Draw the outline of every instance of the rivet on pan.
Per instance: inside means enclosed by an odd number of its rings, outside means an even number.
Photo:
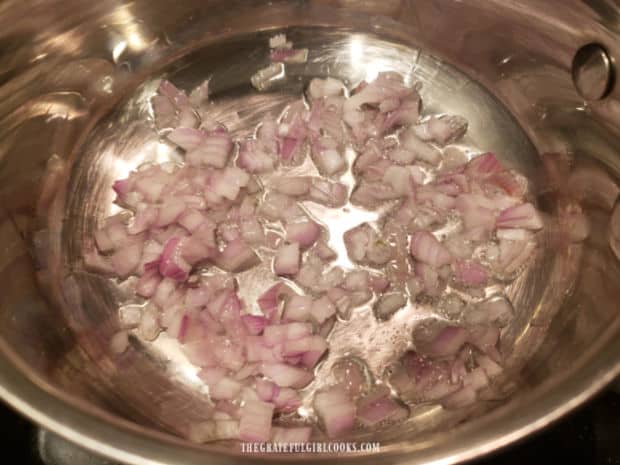
[[[589,101],[603,99],[611,90],[614,83],[614,70],[612,61],[607,51],[601,44],[591,43],[580,48],[575,55],[572,65],[572,76],[574,84],[578,92],[584,99]]]

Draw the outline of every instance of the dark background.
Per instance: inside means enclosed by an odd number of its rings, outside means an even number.
[[[605,391],[585,406],[540,433],[486,459],[476,462],[476,465],[620,465],[620,394]],[[35,437],[36,428],[29,422],[0,403],[0,448],[5,458],[10,458],[8,463],[23,465],[43,465],[37,453]]]

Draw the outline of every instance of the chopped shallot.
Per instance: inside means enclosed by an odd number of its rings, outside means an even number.
[[[422,262],[434,267],[439,267],[448,264],[452,261],[452,257],[450,253],[431,233],[424,231],[419,231],[412,235],[410,243],[410,252],[413,257]]]
[[[413,127],[413,131],[418,138],[424,141],[431,141],[443,146],[459,139],[465,134],[468,125],[467,120],[460,116],[449,116],[437,117],[433,116],[425,122],[419,125]]]
[[[239,424],[239,437],[241,440],[255,442],[265,442],[270,438],[271,430],[271,426],[274,407],[272,404],[256,400],[257,401],[247,401],[242,408],[241,418]]]
[[[401,308],[405,306],[407,300],[404,294],[400,292],[392,292],[384,294],[380,297],[375,305],[375,312],[378,318],[383,319],[388,319],[394,313]]]
[[[155,126],[168,145],[176,148],[174,162],[145,163],[111,185],[122,213],[108,217],[93,231],[84,250],[84,265],[125,281],[145,303],[132,302],[119,308],[119,318],[108,348],[117,355],[128,349],[129,335],[152,342],[163,330],[195,368],[213,404],[203,421],[190,423],[186,434],[195,442],[235,439],[244,441],[305,442],[312,438],[314,425],[279,423],[303,406],[314,411],[329,438],[344,436],[358,426],[370,428],[407,419],[410,409],[401,402],[434,402],[446,408],[463,408],[484,397],[504,371],[499,339],[517,313],[507,296],[497,292],[498,285],[512,281],[535,258],[541,229],[548,223],[558,231],[563,246],[585,240],[593,231],[577,200],[588,201],[611,210],[620,190],[603,169],[587,165],[565,173],[571,191],[562,202],[558,219],[551,222],[530,199],[526,177],[503,165],[501,158],[489,152],[473,156],[459,145],[469,125],[460,115],[431,115],[420,118],[421,100],[418,87],[394,72],[380,72],[373,81],[363,81],[350,90],[336,77],[312,78],[304,95],[286,106],[279,118],[267,111],[251,136],[243,139],[209,114],[209,80],[205,81],[189,94],[163,79],[151,103]],[[440,318],[414,323],[411,344],[417,350],[394,355],[395,361],[377,381],[363,360],[349,355],[334,362],[329,341],[350,322],[353,329],[360,315],[368,315],[387,327],[405,321],[410,305],[436,305]],[[283,33],[269,39],[269,65],[253,74],[251,84],[259,90],[267,90],[308,57],[308,49],[296,49]],[[310,406],[305,389],[313,384],[316,366],[330,368],[329,384],[319,382]],[[608,236],[614,250],[620,250],[619,211],[617,207]],[[256,279],[273,283],[253,294]],[[592,190],[590,177],[601,181],[601,192]],[[331,236],[339,227],[344,237]]]
[[[300,243],[294,242],[289,244],[283,245],[278,248],[274,261],[274,272],[278,275],[294,275],[299,272],[300,264]]]
[[[272,436],[271,440],[275,443],[284,443],[288,444],[295,443],[304,443],[309,441],[312,433],[312,427],[272,427]]]
[[[523,204],[508,208],[502,211],[497,218],[497,228],[522,228],[536,230],[543,227],[543,222],[541,217],[532,204],[528,203]]]
[[[304,221],[293,223],[288,223],[285,228],[286,230],[286,237],[289,242],[297,243],[302,248],[307,248],[313,245],[319,238],[321,233],[321,229],[319,225],[311,220],[304,220]]]
[[[391,398],[389,389],[385,386],[378,388],[373,392],[362,398],[357,403],[357,418],[360,423],[367,427],[372,427],[386,421],[395,422],[402,420],[408,417],[409,412],[407,408]]]
[[[340,436],[348,432],[354,427],[356,407],[342,387],[338,386],[334,386],[323,391],[316,392],[314,399],[314,409],[321,420],[326,430],[327,435],[332,438]]]

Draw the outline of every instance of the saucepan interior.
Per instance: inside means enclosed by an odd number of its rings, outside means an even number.
[[[601,20],[613,13],[575,2],[551,13],[535,3],[425,1],[347,2],[304,2],[144,2],[121,5],[109,1],[76,9],[70,1],[36,3],[28,20],[17,20],[21,7],[9,1],[0,18],[4,51],[0,81],[0,195],[2,199],[0,233],[5,245],[0,253],[3,364],[2,397],[36,420],[70,438],[122,460],[198,463],[208,454],[222,462],[241,453],[234,444],[196,446],[180,438],[190,422],[202,419],[206,409],[204,389],[191,366],[165,336],[151,342],[133,338],[122,358],[109,353],[109,339],[119,328],[117,308],[132,297],[129,287],[85,268],[83,252],[100,220],[116,211],[111,183],[145,162],[175,159],[173,151],[159,140],[150,120],[149,100],[163,76],[188,91],[210,77],[213,111],[238,136],[248,136],[266,112],[277,113],[300,94],[313,77],[334,76],[351,85],[390,69],[421,83],[425,113],[458,113],[470,121],[465,146],[498,154],[502,162],[526,175],[530,183],[531,200],[544,212],[548,225],[526,270],[506,290],[518,314],[502,333],[499,347],[504,359],[504,373],[494,386],[496,394],[464,409],[446,410],[434,404],[416,405],[406,423],[354,434],[351,439],[380,441],[383,451],[411,464],[438,457],[450,462],[482,454],[535,430],[593,394],[620,371],[618,297],[620,224],[612,217],[618,193],[616,91],[599,101],[587,102],[575,90],[571,75],[572,58],[583,44],[598,41],[614,56],[614,37]],[[267,39],[280,31],[310,53],[307,63],[293,66],[275,90],[257,94],[248,78],[267,62]],[[396,347],[411,333],[395,327],[364,329],[362,322],[337,329],[324,366],[346,353],[364,357],[391,344]],[[582,241],[566,240],[564,217],[567,203],[581,209],[590,224],[588,237]],[[254,300],[266,283],[263,272],[244,277],[243,298]],[[369,455],[354,460],[379,460]]]

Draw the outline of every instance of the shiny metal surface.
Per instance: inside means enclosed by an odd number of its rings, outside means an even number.
[[[577,90],[582,97],[587,100],[598,100],[604,97],[610,90],[614,83],[614,78],[615,72],[613,68],[612,62],[606,50],[599,44],[591,43],[580,48],[575,55],[572,65],[572,73],[573,81]]]
[[[278,116],[286,105],[298,99],[311,77],[323,75],[327,67],[330,75],[354,85],[363,79],[372,80],[380,70],[397,70],[409,81],[420,81],[427,112],[443,112],[464,115],[471,123],[467,137],[462,141],[468,149],[492,150],[513,167],[533,177],[538,162],[535,150],[510,115],[484,90],[455,69],[418,50],[370,35],[331,28],[299,28],[288,34],[297,46],[310,49],[308,64],[289,67],[285,79],[280,80],[266,93],[257,93],[249,84],[249,77],[263,66],[270,32],[238,35],[186,55],[181,66],[163,71],[170,80],[191,90],[209,75],[213,99],[209,114],[226,123],[235,137],[248,137],[267,113]],[[83,256],[92,246],[93,233],[105,218],[118,212],[110,185],[146,161],[179,161],[179,155],[158,136],[148,119],[149,101],[159,82],[155,75],[94,128],[73,165],[62,213],[64,219],[57,263],[48,258],[48,266],[60,269],[66,280],[58,284],[60,293],[67,284],[77,291],[64,296],[71,310],[68,318],[76,318],[76,309],[83,307],[86,314],[76,324],[97,325],[98,346],[104,346],[111,335],[118,330],[114,317],[116,309],[127,302],[141,304],[127,290],[130,281],[119,284],[89,271],[83,264]],[[164,428],[182,435],[190,421],[200,421],[211,407],[205,397],[205,386],[197,376],[198,368],[190,364],[173,338],[161,333],[154,342],[132,339],[132,352],[112,361],[115,365],[123,361],[136,369],[137,373],[109,377],[110,388],[139,414],[158,422]],[[316,380],[305,389],[304,406],[309,409],[314,391],[329,384],[332,364],[344,356],[354,355],[366,360],[375,379],[408,348],[414,324],[441,317],[428,305],[411,305],[407,311],[385,322],[377,322],[369,304],[345,321],[338,321],[332,332],[328,357],[318,368]],[[536,263],[505,291],[521,312],[521,316],[504,334],[505,354],[510,355],[509,370],[517,373],[525,357],[521,352],[540,340],[526,326],[536,305],[544,305],[544,313],[555,311],[558,305],[555,296],[542,295],[546,282],[536,283],[535,265],[549,269],[548,273],[570,283],[575,278],[574,254],[558,267],[551,248],[541,248]],[[379,220],[380,212],[366,211],[351,205],[332,209],[308,202],[304,207],[328,228],[332,247],[340,256],[338,264],[346,269],[351,267],[342,238],[344,232],[366,221]],[[435,406],[417,407],[409,421],[408,431],[426,431],[457,422],[471,415],[471,411],[450,412]],[[271,269],[271,256],[266,256],[260,265],[239,275],[239,293],[246,302],[255,302],[261,293],[275,282]],[[297,174],[318,174],[309,157],[306,162],[292,171]],[[165,410],[153,417],[152,399],[165,399]],[[139,373],[149,377],[150,383],[136,383],[134,377]],[[403,433],[399,430],[382,432],[387,439]],[[450,91],[456,93],[449,100],[444,97]],[[515,337],[521,337],[519,344],[514,344]],[[267,187],[270,181],[267,177],[263,182]],[[514,390],[506,383],[505,389]]]
[[[67,441],[52,433],[45,430],[41,430],[37,432],[36,444],[36,448],[38,456],[45,465],[118,465],[106,459],[98,456],[89,451],[87,451],[77,445]]]
[[[381,455],[339,457],[339,461],[377,463],[453,463],[484,454],[539,429],[594,394],[620,373],[619,262],[609,245],[610,216],[617,197],[620,106],[616,88],[603,100],[586,103],[572,84],[572,60],[580,46],[595,39],[615,58],[619,52],[614,20],[620,12],[606,2],[561,2],[562,8],[545,8],[535,1],[391,0],[387,1],[311,0],[300,2],[214,1],[136,1],[129,3],[107,0],[89,6],[77,0],[32,1],[24,4],[9,0],[0,5],[0,214],[0,283],[0,396],[35,421],[89,449],[128,463],[155,464],[233,463],[242,459],[235,444],[192,445],[178,436],[208,406],[190,365],[164,354],[165,338],[150,345],[133,338],[130,350],[119,358],[108,352],[108,339],[117,329],[116,307],[127,298],[126,287],[85,270],[80,256],[98,221],[112,211],[110,183],[146,159],[160,160],[172,156],[149,126],[147,100],[162,74],[187,90],[212,75],[213,111],[238,134],[245,134],[267,110],[275,112],[301,91],[310,76],[331,74],[353,82],[390,68],[423,82],[426,111],[452,111],[468,117],[471,129],[466,144],[495,152],[531,178],[534,198],[548,217],[548,226],[537,258],[510,291],[519,316],[503,335],[501,348],[507,360],[506,377],[498,387],[507,399],[483,401],[468,411],[447,412],[437,408],[420,408],[406,425],[377,432],[372,438],[382,443]],[[266,61],[266,37],[283,29],[298,46],[310,48],[310,62],[290,68],[288,78],[267,93],[257,95],[249,85],[249,76]],[[593,231],[584,244],[566,241],[566,205],[583,207]],[[355,331],[340,331],[334,353],[359,347],[376,333],[373,327],[358,341],[347,337],[362,334],[363,317]],[[329,455],[278,457],[290,460],[334,461]],[[375,344],[386,349],[390,328]]]

